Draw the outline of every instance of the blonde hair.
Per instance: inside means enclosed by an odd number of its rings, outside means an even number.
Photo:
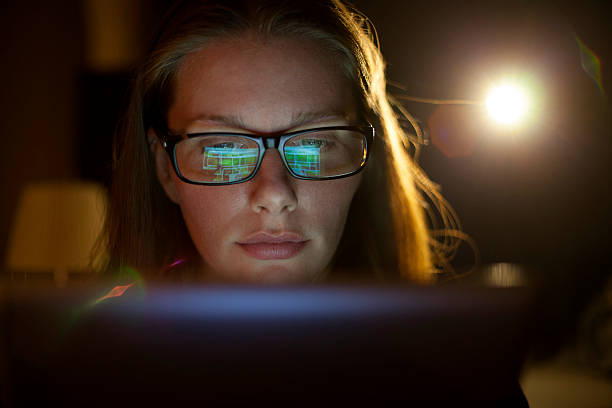
[[[413,118],[387,95],[384,63],[374,29],[366,17],[337,0],[303,1],[245,1],[184,1],[177,4],[168,14],[155,44],[134,82],[130,104],[117,133],[114,161],[114,176],[106,228],[106,244],[111,257],[111,269],[129,266],[146,271],[159,271],[178,257],[198,257],[185,226],[179,208],[166,197],[156,177],[154,161],[146,141],[146,129],[164,130],[168,108],[172,102],[174,78],[183,59],[217,38],[255,33],[263,38],[286,36],[312,40],[334,53],[360,98],[363,116],[374,124],[378,133],[372,158],[366,169],[362,187],[355,198],[347,224],[347,229],[361,232],[351,245],[343,241],[351,240],[346,231],[339,250],[365,254],[356,265],[355,258],[347,265],[388,272],[419,282],[429,282],[445,260],[445,255],[431,239],[424,207],[423,191],[434,208],[448,208],[436,188],[411,157],[411,149],[419,144],[420,132]],[[417,130],[417,136],[410,136],[400,125],[398,115],[408,118]],[[335,261],[342,267],[342,255]]]

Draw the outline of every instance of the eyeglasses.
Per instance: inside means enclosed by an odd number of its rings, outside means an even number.
[[[374,127],[369,126],[341,126],[323,127],[297,131],[277,136],[257,136],[250,134],[219,132],[194,133],[179,135],[166,134],[160,138],[163,145],[172,160],[177,176],[182,180],[188,183],[206,185],[223,185],[240,183],[252,179],[259,169],[266,149],[277,148],[287,169],[293,177],[306,180],[327,180],[351,176],[363,169],[367,161],[375,133]]]

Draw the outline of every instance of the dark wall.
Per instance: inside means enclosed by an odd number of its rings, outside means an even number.
[[[81,178],[108,183],[111,169],[111,144],[117,120],[125,103],[132,69],[148,46],[152,32],[167,5],[167,0],[132,0],[124,3],[120,1],[70,0],[60,2],[8,0],[0,5],[1,62],[0,75],[2,79],[0,131],[5,142],[0,149],[0,177],[3,193],[0,203],[0,258],[4,262],[8,236],[20,191],[28,182],[54,179]],[[133,59],[117,64],[98,66],[91,58],[92,41],[88,41],[92,15],[88,6],[102,6],[102,17],[113,19],[109,27],[116,26],[117,19],[128,25],[120,31],[135,37],[130,39],[129,44],[133,44]],[[113,15],[113,8],[122,7],[123,3],[126,9],[122,16]],[[102,44],[113,55],[113,44]]]
[[[0,122],[0,132],[3,142],[0,148],[0,184],[3,190],[0,202],[0,259],[4,260],[8,232],[22,186],[29,181],[74,177],[78,175],[76,163],[78,88],[78,81],[81,64],[82,46],[80,0],[66,0],[59,8],[55,2],[41,1],[13,1],[3,2],[0,11],[1,54],[0,75],[3,89],[0,93],[0,111],[2,115]]]

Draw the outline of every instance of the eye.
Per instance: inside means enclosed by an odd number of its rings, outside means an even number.
[[[229,149],[240,148],[242,144],[231,141],[227,141],[229,142],[223,142],[214,144],[209,146],[209,147],[216,148]]]
[[[328,145],[329,145],[329,141],[322,139],[309,138],[305,138],[300,140],[300,144],[301,146],[322,148]]]

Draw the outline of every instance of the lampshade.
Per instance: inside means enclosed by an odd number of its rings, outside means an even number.
[[[91,252],[102,230],[106,203],[106,192],[102,186],[93,182],[71,181],[45,182],[29,184],[23,191],[19,201],[7,250],[6,267],[12,271],[53,273],[57,286],[65,286],[69,272],[83,272],[91,269]]]

